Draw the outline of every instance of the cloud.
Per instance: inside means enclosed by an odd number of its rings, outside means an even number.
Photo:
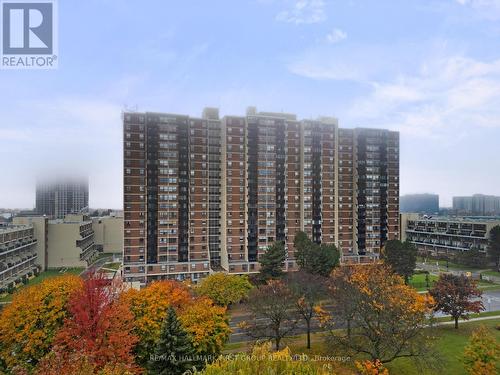
[[[286,64],[290,72],[297,75],[317,80],[343,80],[363,82],[370,81],[374,75],[383,72],[389,72],[392,74],[397,71],[400,62],[400,58],[391,54],[389,48],[384,46],[363,44],[357,45],[337,44],[333,46],[328,44],[319,44],[301,53]],[[391,59],[386,58],[391,55]]]
[[[276,20],[289,23],[293,23],[297,25],[302,24],[309,24],[320,23],[326,20],[325,3],[323,0],[296,0],[293,5],[291,9],[281,11],[276,15]]]
[[[494,20],[500,19],[500,0],[454,0],[459,4],[470,8],[477,12],[477,14],[483,18]]]
[[[356,121],[372,124],[374,126],[386,126],[410,135],[443,141],[453,142],[461,137],[465,137],[479,127],[500,129],[500,60],[485,62],[459,55],[437,58],[423,63],[418,72],[400,76],[396,79],[387,81],[375,81],[371,83],[372,90],[368,95],[355,101],[348,111],[348,116]]]
[[[336,28],[330,33],[326,36],[327,41],[332,44],[338,43],[339,42],[347,38],[347,33],[341,30]]]

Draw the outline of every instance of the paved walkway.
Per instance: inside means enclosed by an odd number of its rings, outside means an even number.
[[[500,315],[496,315],[494,316],[480,317],[474,318],[467,320],[459,319],[459,323],[464,323],[478,321],[495,319],[499,319],[500,317]],[[455,324],[454,320],[449,320],[451,321],[439,322],[435,324],[436,326],[447,325]]]

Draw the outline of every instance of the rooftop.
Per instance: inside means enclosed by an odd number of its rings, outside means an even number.
[[[496,222],[500,223],[500,216],[429,216],[427,217],[421,216],[414,219],[410,218],[409,220],[424,221],[436,221],[459,222],[464,222],[483,223],[487,223]]]
[[[0,226],[0,234],[8,233],[10,232],[14,232],[18,231],[32,228],[32,226],[28,225],[10,225],[6,226]]]

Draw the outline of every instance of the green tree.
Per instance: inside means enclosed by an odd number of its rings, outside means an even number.
[[[463,360],[468,373],[472,375],[492,375],[497,374],[496,364],[499,357],[500,359],[500,345],[484,325],[481,325],[472,332],[471,338],[469,344],[465,347]]]
[[[268,246],[266,252],[259,257],[259,261],[261,265],[260,273],[262,278],[265,280],[282,277],[283,273],[283,268],[285,260],[285,250],[283,242],[274,242],[272,245]]]
[[[195,288],[197,294],[211,298],[216,304],[223,306],[228,306],[229,304],[238,302],[247,297],[249,292],[252,288],[252,284],[248,280],[248,276],[231,275],[221,272],[217,272],[203,279]]]
[[[293,244],[295,252],[294,254],[298,265],[302,268],[305,264],[307,260],[306,255],[307,250],[312,246],[312,241],[308,238],[306,232],[300,231],[296,233]]]
[[[496,225],[498,226],[493,227],[490,232],[490,236],[488,246],[488,256],[490,260],[495,264],[495,269],[500,272],[500,225]]]
[[[398,240],[390,240],[386,242],[382,255],[384,260],[391,268],[395,273],[403,277],[406,285],[408,283],[409,279],[412,275],[416,266],[417,250],[415,246],[408,241],[402,242]]]
[[[322,244],[313,246],[312,250],[309,254],[309,262],[308,260],[309,267],[307,267],[306,271],[312,274],[328,277],[331,273],[335,267],[339,265],[340,254],[338,250],[334,244]]]
[[[195,370],[195,351],[190,337],[181,325],[173,308],[169,307],[165,321],[164,321],[161,334],[155,348],[154,354],[150,356],[148,363],[148,374],[165,375],[170,375],[183,374],[188,370]]]
[[[301,270],[311,274],[328,277],[334,268],[339,264],[340,254],[335,245],[331,244],[316,244],[311,241],[304,232],[298,232],[294,239],[295,257]]]
[[[487,266],[488,261],[487,256],[484,252],[477,249],[469,249],[471,250],[460,252],[457,256],[457,263],[476,268],[481,268]]]

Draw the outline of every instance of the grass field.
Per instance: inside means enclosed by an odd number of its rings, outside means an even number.
[[[409,283],[409,285],[414,287],[415,288],[420,291],[425,290],[427,290],[426,274],[415,274],[410,278]],[[434,275],[429,275],[429,285],[431,288],[433,284],[438,278],[438,277]]]
[[[418,375],[450,374],[457,375],[466,374],[461,359],[463,355],[464,348],[467,344],[473,330],[482,324],[488,328],[500,343],[500,331],[495,328],[500,323],[500,319],[492,319],[490,320],[471,322],[460,322],[458,331],[451,325],[435,327],[429,333],[436,337],[435,348],[435,367],[421,369],[416,366],[412,360],[404,358],[398,359],[387,365],[391,374]],[[312,335],[312,349],[308,350],[305,344],[306,342],[305,335],[291,337],[284,340],[284,346],[288,346],[294,354],[300,354],[304,353],[310,356],[319,355],[334,355],[325,343],[325,333],[316,333]],[[226,345],[225,352],[235,352],[250,351],[252,343],[231,343]],[[353,358],[348,364],[348,366],[354,366],[354,361],[358,358]],[[493,312],[489,315],[498,315],[500,312]],[[480,316],[488,316],[488,313],[484,313]],[[500,371],[500,358],[498,365]]]
[[[34,285],[38,284],[45,280],[49,278],[56,277],[66,274],[70,274],[79,275],[85,268],[67,268],[65,269],[49,269],[41,273],[37,276],[29,280],[28,284],[20,286],[17,290],[19,290],[27,286]],[[0,302],[7,302],[12,300],[12,293],[0,298]]]
[[[474,271],[478,271],[482,269],[485,269],[487,267],[480,268],[459,264],[449,261],[447,266],[451,269],[469,271],[473,272]],[[446,268],[447,263],[446,260],[438,260],[426,258],[426,264],[435,266],[437,262],[441,268]],[[419,257],[417,257],[417,262],[423,262],[424,260],[423,258]]]
[[[462,361],[464,349],[474,328],[482,324],[496,337],[497,341],[500,341],[500,331],[494,328],[500,324],[500,319],[493,319],[477,322],[461,323],[458,330],[454,329],[453,325],[436,327],[434,333],[437,338],[436,346],[436,354],[440,368],[422,370],[417,368],[409,359],[399,359],[388,366],[390,373],[399,374],[415,375],[452,374],[457,375],[466,374]],[[500,358],[497,366],[500,372]]]

